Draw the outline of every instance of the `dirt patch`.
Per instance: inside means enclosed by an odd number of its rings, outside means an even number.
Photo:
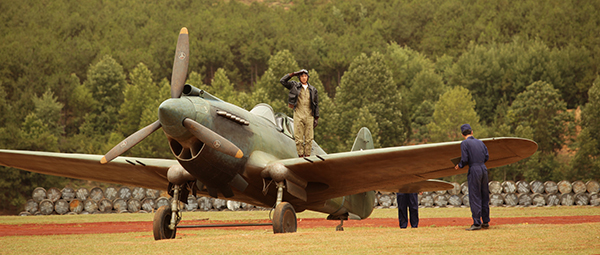
[[[87,223],[53,224],[26,224],[16,225],[0,224],[0,237],[5,236],[50,235],[83,234],[117,233],[138,232],[145,232],[152,231],[152,222],[109,222]],[[492,218],[490,224],[493,229],[493,225],[518,224],[576,224],[583,223],[600,222],[600,215],[592,216],[571,216],[549,217],[522,217],[500,218]],[[473,221],[469,218],[422,218],[419,223],[419,227],[463,226],[468,227]],[[380,218],[376,219],[352,220],[344,222],[344,228],[361,227],[398,227],[398,220],[394,218]],[[335,229],[335,226],[339,224],[339,221],[330,221],[323,219],[308,218],[310,219],[299,219],[298,224],[298,228],[312,228],[323,227]],[[231,222],[226,222],[184,221],[179,225],[231,224]],[[270,229],[272,226],[245,226],[243,227],[218,227],[225,229]],[[264,221],[253,221],[250,223],[270,223],[266,220]],[[189,229],[178,229],[178,233],[188,230]]]

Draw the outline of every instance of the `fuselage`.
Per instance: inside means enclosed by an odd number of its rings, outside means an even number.
[[[251,170],[257,165],[255,161],[266,164],[270,161],[297,157],[295,143],[292,137],[293,132],[290,118],[284,115],[275,116],[270,106],[262,104],[249,111],[221,100],[201,91],[198,95],[191,95],[166,100],[159,109],[159,117],[164,131],[168,138],[172,152],[183,167],[206,188],[199,191],[201,195],[224,198],[266,207],[271,207],[275,204],[277,192],[274,185],[267,186],[266,195],[263,190],[268,181],[260,177],[259,172]],[[297,212],[307,209],[331,214],[351,212],[362,217],[368,217],[372,210],[374,196],[361,194],[322,201],[303,201],[285,192],[283,198],[292,204]],[[191,134],[180,124],[184,118],[190,118],[219,134],[233,143],[243,152],[244,156],[238,159],[220,152],[202,143]],[[240,176],[248,185],[238,185]],[[316,148],[319,152],[324,153],[320,148]],[[252,156],[252,162],[248,162]]]

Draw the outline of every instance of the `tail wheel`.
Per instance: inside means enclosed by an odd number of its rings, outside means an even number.
[[[170,239],[174,239],[176,235],[176,228],[172,230],[169,227],[172,215],[172,211],[170,206],[166,205],[159,208],[156,212],[154,216],[153,225],[153,232],[155,240]]]
[[[297,222],[296,213],[293,207],[290,203],[286,202],[282,202],[276,206],[274,213],[273,220],[273,233],[292,233],[297,231]]]

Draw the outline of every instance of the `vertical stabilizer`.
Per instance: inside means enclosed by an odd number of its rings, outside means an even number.
[[[351,151],[355,151],[373,149],[374,145],[371,133],[368,128],[364,127],[362,127],[359,131],[355,140],[352,148]]]
[[[372,212],[374,207],[375,197],[375,190],[361,193],[328,200],[326,205],[332,212],[328,217],[329,220],[344,220],[354,216],[351,218],[366,219]],[[357,151],[373,149],[374,145],[371,133],[368,128],[364,127],[359,130],[351,151]]]

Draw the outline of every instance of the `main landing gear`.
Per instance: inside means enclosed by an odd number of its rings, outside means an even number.
[[[291,204],[287,202],[282,202],[283,190],[284,186],[282,181],[277,184],[277,201],[272,220],[273,224],[273,231],[275,234],[280,233],[292,233],[297,231],[297,219],[295,210]]]
[[[276,206],[273,217],[272,221],[273,225],[273,231],[275,234],[280,233],[292,233],[297,231],[297,220],[295,211],[292,205],[287,202],[282,202]]]
[[[177,226],[181,220],[181,210],[179,201],[182,185],[172,185],[173,195],[171,205],[159,207],[154,216],[153,227],[153,232],[155,240],[170,239],[174,239],[177,231]],[[282,201],[284,185],[282,181],[281,183],[277,183],[277,199],[276,206],[273,212],[272,225],[274,233],[293,233],[297,231],[297,219],[295,209],[290,203]],[[183,227],[204,227],[202,226],[187,226],[180,226]]]
[[[181,187],[180,185],[173,185],[173,198],[170,206],[168,205],[160,207],[156,212],[154,216],[153,225],[153,232],[155,240],[170,239],[174,239],[176,235],[177,226],[181,219],[179,199]]]

